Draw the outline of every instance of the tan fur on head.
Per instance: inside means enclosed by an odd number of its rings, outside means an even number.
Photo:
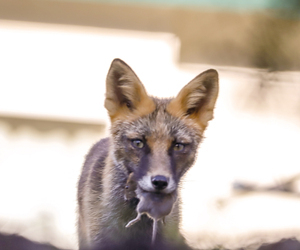
[[[173,115],[181,118],[185,116],[195,121],[201,128],[203,130],[206,128],[208,121],[213,118],[213,112],[215,104],[218,94],[218,74],[216,70],[211,69],[202,73],[195,78],[186,85],[179,93],[176,98],[171,101],[167,108],[168,112]]]
[[[147,94],[145,89],[143,85],[139,79],[130,67],[120,59],[115,59],[112,63],[107,76],[106,83],[106,93],[105,106],[108,111],[111,121],[118,119],[128,119],[143,116],[153,112],[155,108],[155,105],[153,101]]]

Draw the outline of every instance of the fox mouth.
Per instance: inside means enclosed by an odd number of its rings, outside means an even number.
[[[167,193],[163,191],[158,191],[152,190],[150,191],[142,189],[140,186],[138,186],[135,192],[136,193],[136,197],[143,196],[143,195],[148,197],[155,201],[156,200],[163,199],[163,198],[168,196],[172,196],[172,197],[177,195],[177,194],[176,190],[173,191],[169,193]]]

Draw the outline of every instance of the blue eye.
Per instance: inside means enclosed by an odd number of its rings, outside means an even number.
[[[135,148],[139,148],[140,149],[144,147],[144,142],[143,141],[138,139],[134,139],[133,141],[132,139],[132,144]]]
[[[173,148],[175,152],[176,151],[180,151],[184,150],[185,146],[184,144],[180,143],[176,143]]]

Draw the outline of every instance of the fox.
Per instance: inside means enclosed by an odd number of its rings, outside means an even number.
[[[183,177],[195,162],[199,145],[202,140],[209,121],[213,119],[215,106],[219,90],[219,79],[218,72],[214,69],[207,70],[198,75],[183,87],[175,97],[167,98],[159,98],[148,95],[144,86],[134,71],[123,61],[117,58],[112,61],[106,77],[106,89],[104,105],[110,119],[110,136],[102,139],[92,146],[85,158],[78,184],[77,198],[78,202],[78,242],[80,250],[99,249],[191,249],[180,231],[181,211],[180,187]],[[130,245],[137,247],[125,248]]]

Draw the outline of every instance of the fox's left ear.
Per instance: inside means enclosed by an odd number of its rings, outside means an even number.
[[[207,125],[209,120],[213,119],[213,112],[218,94],[219,87],[218,80],[218,75],[217,70],[211,69],[202,73],[189,82],[170,103],[167,108],[168,112],[175,116],[182,117],[187,117],[192,119],[199,124],[204,131]]]

